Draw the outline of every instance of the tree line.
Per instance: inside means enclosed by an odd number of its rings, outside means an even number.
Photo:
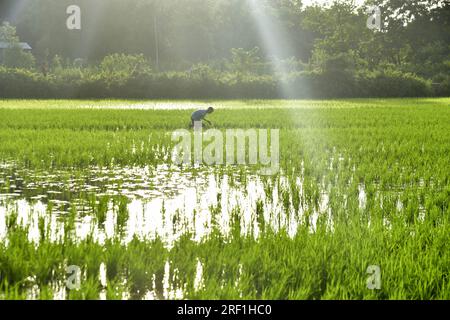
[[[94,0],[16,0],[3,2],[0,6],[0,20],[10,22],[1,26],[0,41],[12,42],[25,41],[33,47],[32,56],[11,47],[0,67],[0,96],[16,96],[10,89],[16,81],[29,83],[30,88],[42,86],[51,97],[57,92],[67,92],[68,96],[114,95],[136,97],[254,97],[321,97],[450,95],[450,4],[440,0],[366,0],[363,6],[356,6],[353,0],[336,0],[329,6],[304,6],[301,0]],[[81,30],[70,30],[66,27],[67,7],[75,4],[81,9]],[[379,31],[368,27],[368,6],[379,6],[381,15]],[[208,94],[200,88],[208,88]],[[287,92],[282,92],[281,88],[288,88]]]

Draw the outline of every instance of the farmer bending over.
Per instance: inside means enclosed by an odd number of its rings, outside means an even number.
[[[210,107],[206,110],[198,110],[192,113],[191,118],[191,127],[194,127],[194,122],[202,121],[203,120],[209,124],[210,126],[211,124],[211,122],[209,120],[205,119],[206,115],[214,112],[214,108],[212,107]]]

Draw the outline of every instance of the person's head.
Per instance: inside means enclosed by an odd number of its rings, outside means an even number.
[[[208,113],[213,113],[214,112],[214,108],[213,107],[209,107],[207,110]]]

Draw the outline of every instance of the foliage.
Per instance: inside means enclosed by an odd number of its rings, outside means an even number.
[[[7,67],[14,68],[26,68],[30,69],[34,67],[35,63],[35,59],[32,54],[23,50],[19,45],[19,39],[16,34],[16,28],[12,26],[8,23],[4,23],[0,28],[0,41],[5,42],[10,46],[3,50],[2,59],[0,63]]]
[[[73,67],[63,68],[57,67],[49,74],[45,75],[35,71],[20,69],[0,68],[0,97],[5,98],[106,98],[201,99],[221,98],[228,99],[251,98],[255,99],[296,98],[383,97],[381,96],[398,97],[440,95],[447,97],[450,93],[446,84],[432,87],[431,82],[412,74],[388,68],[383,71],[355,71],[354,66],[348,58],[339,56],[324,63],[324,72],[312,71],[293,72],[287,76],[247,74],[231,72],[220,72],[206,65],[197,65],[185,72],[164,72],[154,73],[150,72],[146,63],[138,71],[133,56],[130,63],[125,63],[123,67],[116,67],[114,63],[110,64],[108,57],[100,68],[90,68],[82,69]],[[292,88],[289,96],[281,95],[280,86]],[[437,81],[446,81],[447,77],[440,77]],[[344,63],[349,63],[348,67],[344,67]]]
[[[358,8],[352,0],[332,1],[330,6],[302,6],[302,1],[268,0],[257,1],[259,10],[263,11],[268,20],[263,22],[250,1],[208,0],[133,0],[129,4],[119,0],[98,0],[94,3],[88,0],[30,0],[15,20],[22,39],[31,44],[39,66],[46,66],[50,57],[57,56],[77,63],[61,63],[68,74],[62,76],[59,68],[53,68],[52,73],[59,73],[64,79],[78,77],[74,69],[96,69],[97,75],[90,71],[74,83],[68,82],[74,87],[63,91],[81,97],[103,97],[117,88],[121,97],[168,97],[167,91],[174,97],[258,97],[276,97],[266,86],[268,76],[280,87],[280,81],[272,77],[295,78],[296,73],[310,71],[306,76],[308,86],[320,85],[328,89],[309,93],[310,97],[379,96],[381,92],[368,93],[368,87],[348,89],[354,80],[371,78],[370,74],[383,74],[385,65],[392,66],[395,74],[376,76],[379,82],[386,80],[384,87],[388,87],[392,76],[398,81],[404,78],[406,88],[412,88],[410,74],[433,82],[434,95],[449,95],[447,79],[439,74],[449,74],[448,62],[450,58],[448,42],[450,31],[450,4],[442,0],[405,1],[391,0],[368,0]],[[83,9],[83,26],[81,31],[63,29],[67,16],[63,13],[69,4],[79,4]],[[213,84],[206,88],[210,93],[196,91],[199,84],[183,84],[184,73],[201,65],[204,69],[201,78]],[[382,12],[381,31],[367,29],[367,5],[379,5]],[[147,96],[141,90],[128,87],[128,83],[139,83],[141,76],[147,90],[153,92]],[[9,20],[2,13],[15,4],[13,0],[2,1],[0,20]],[[428,95],[429,89],[412,92],[405,88],[399,96]],[[21,63],[7,62],[11,66],[28,67],[32,64],[27,57],[20,58]],[[155,94],[149,84],[157,80],[161,81],[157,88],[162,94]],[[281,75],[274,65],[280,65],[287,74]],[[251,86],[253,92],[243,95],[247,86]],[[18,52],[9,56],[15,59],[23,54]],[[150,62],[156,73],[150,76]],[[238,89],[234,82],[242,82],[243,87]],[[57,91],[63,86],[56,79]],[[225,92],[212,94],[225,87]],[[302,89],[295,87],[291,92]]]

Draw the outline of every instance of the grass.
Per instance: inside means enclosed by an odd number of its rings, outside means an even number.
[[[183,218],[176,222],[184,233],[170,247],[163,238],[136,237],[129,244],[123,241],[123,227],[128,219],[127,200],[119,196],[108,199],[98,195],[75,195],[69,202],[86,196],[99,228],[103,228],[109,201],[115,202],[117,229],[114,237],[103,243],[96,242],[93,234],[82,240],[74,238],[74,220],[81,218],[74,206],[62,219],[65,237],[59,241],[52,240],[44,221],[40,225],[40,240],[37,245],[28,238],[28,227],[17,223],[19,213],[11,205],[6,215],[6,238],[0,241],[0,298],[5,299],[25,299],[33,285],[39,286],[39,299],[54,298],[55,286],[62,287],[67,299],[98,299],[102,291],[107,299],[142,299],[150,292],[157,298],[173,298],[176,289],[182,289],[184,299],[212,299],[450,299],[450,238],[450,98],[436,99],[366,99],[322,101],[212,101],[201,104],[218,106],[211,118],[216,129],[241,128],[280,128],[281,175],[263,179],[266,196],[276,194],[280,199],[286,215],[301,221],[294,236],[266,219],[268,215],[280,220],[274,212],[265,212],[264,202],[255,203],[253,228],[260,230],[259,237],[243,233],[244,209],[231,212],[230,232],[226,234],[218,227],[221,213],[220,202],[209,210],[213,213],[212,231],[199,242],[194,240],[191,231],[183,226]],[[0,100],[0,159],[30,171],[63,172],[70,176],[81,175],[94,167],[155,166],[166,163],[172,147],[171,131],[188,127],[190,112],[196,101],[34,101]],[[80,265],[83,271],[80,291],[64,289],[66,265]],[[246,181],[256,168],[215,168],[217,176],[236,173],[230,184]],[[382,273],[381,290],[369,290],[366,285],[368,265],[379,265]],[[311,217],[319,210],[323,192],[328,194],[329,200],[313,229]],[[0,189],[7,193],[11,177],[16,169],[0,178]],[[103,287],[99,280],[99,269],[102,262],[107,266],[107,287]],[[203,268],[201,286],[196,285],[198,263]],[[366,202],[361,207],[360,186],[365,188]],[[168,106],[183,106],[186,110],[163,110]],[[141,107],[124,110],[118,107],[131,104]],[[295,182],[301,178],[301,187]],[[332,217],[332,227],[327,218]]]

